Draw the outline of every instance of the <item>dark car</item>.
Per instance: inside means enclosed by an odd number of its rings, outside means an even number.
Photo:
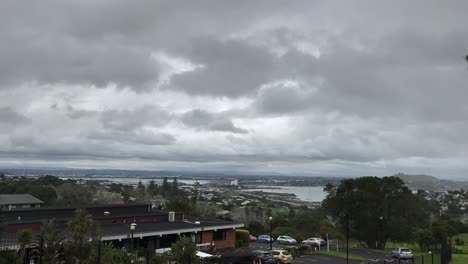
[[[275,264],[279,263],[278,259],[274,258],[271,252],[257,251],[256,253],[255,251],[256,257],[256,263],[269,264]]]

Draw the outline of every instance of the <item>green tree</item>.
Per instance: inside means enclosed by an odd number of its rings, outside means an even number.
[[[430,245],[433,240],[433,238],[432,231],[429,229],[420,229],[422,228],[418,229],[414,232],[414,240],[418,245],[420,249],[422,252],[426,252],[430,250],[429,249]]]
[[[112,244],[108,244],[106,243],[102,245],[101,250],[102,254],[101,259],[101,263],[123,264],[130,263],[131,260],[127,252],[124,248],[121,249],[113,247]]]
[[[93,248],[95,248],[96,234],[96,224],[92,218],[91,214],[88,214],[86,210],[82,209],[77,209],[74,217],[68,224],[68,231],[72,239],[67,243],[68,249],[68,253],[72,255],[80,264],[85,263],[92,263],[94,256]]]
[[[91,190],[86,186],[74,183],[66,183],[61,186],[58,189],[62,197],[58,202],[59,204],[69,206],[78,206],[78,207],[86,205],[92,204],[93,200],[93,194]]]
[[[139,194],[144,194],[146,189],[145,186],[141,181],[141,179],[138,183],[137,188],[137,192],[138,190]]]
[[[188,263],[197,264],[199,263],[199,259],[196,255],[197,248],[195,244],[196,243],[193,243],[189,237],[181,237],[177,242],[172,244],[171,249],[171,253],[176,263]]]
[[[326,198],[323,203],[323,206],[331,216],[337,219],[343,233],[345,233],[346,219],[349,220],[350,235],[361,243],[365,244],[370,248],[375,248],[384,249],[386,242],[390,239],[394,241],[408,241],[412,240],[411,235],[416,228],[429,228],[428,214],[422,206],[419,199],[408,189],[400,178],[396,177],[363,177],[361,178],[343,180],[340,185],[336,187],[328,185],[324,188],[327,193]]]
[[[25,258],[26,249],[28,248],[32,241],[32,231],[28,229],[22,229],[17,232],[17,239],[20,246],[20,255],[22,260],[26,259]]]
[[[169,183],[168,182],[168,178],[166,177],[163,178],[162,189],[162,193],[164,197],[166,197],[170,191]]]
[[[57,228],[55,224],[55,219],[45,220],[42,223],[39,235],[37,237],[37,243],[40,249],[42,247],[45,263],[51,264],[55,264],[59,262],[59,261],[62,256],[62,249],[61,244],[64,239],[63,235]]]
[[[178,186],[178,182],[176,177],[174,177],[172,184],[171,194],[173,195],[177,195],[178,191],[179,191]]]
[[[151,196],[155,196],[159,193],[158,190],[158,186],[156,185],[154,180],[151,180],[148,186],[147,191]]]

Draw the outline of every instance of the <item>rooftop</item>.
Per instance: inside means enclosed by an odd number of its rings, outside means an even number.
[[[29,194],[0,194],[0,205],[7,205],[32,204],[42,204],[45,203],[41,200]]]

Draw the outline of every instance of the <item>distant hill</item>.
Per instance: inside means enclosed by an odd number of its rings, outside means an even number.
[[[409,175],[400,173],[393,176],[395,176],[401,178],[404,182],[409,183],[436,183],[440,182],[440,180],[434,176],[421,174],[422,175]]]
[[[399,173],[400,174],[392,175],[402,179],[410,189],[415,190],[423,189],[421,190],[440,191],[453,190],[468,189],[468,182],[462,182],[447,180],[442,180],[430,175],[410,175]]]

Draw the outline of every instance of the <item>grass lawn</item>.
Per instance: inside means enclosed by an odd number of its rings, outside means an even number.
[[[463,252],[456,252],[459,253],[468,254],[468,233],[463,233],[465,234],[460,234],[452,238],[452,243],[453,247],[457,249],[457,250],[461,250]],[[464,245],[456,245],[456,242],[455,242],[457,238],[464,241]]]
[[[346,252],[338,252],[332,251],[328,252],[324,251],[320,251],[319,254],[324,255],[337,257],[341,258],[345,258],[346,260]],[[365,259],[361,256],[352,254],[349,254],[349,259],[354,260],[361,261]]]
[[[424,254],[424,263],[428,264],[432,264],[432,259],[431,254]],[[423,264],[421,254],[415,254],[415,264]],[[440,259],[440,255],[438,254],[434,254],[434,264],[439,264],[441,263]]]
[[[468,254],[453,254],[452,257],[452,264],[464,264],[468,263]]]

